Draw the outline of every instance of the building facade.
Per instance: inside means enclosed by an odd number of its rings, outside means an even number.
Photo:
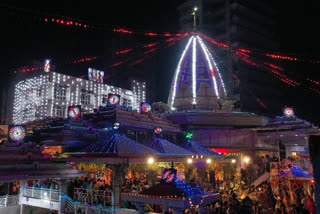
[[[135,110],[139,111],[141,100],[146,92],[146,88],[145,84],[138,90],[129,90],[108,85],[92,81],[61,74],[54,72],[50,72],[22,80],[15,85],[14,93],[13,116],[13,124],[21,124],[38,119],[42,119],[46,117],[67,117],[68,106],[77,105],[81,105],[82,112],[87,113],[92,112],[96,108],[107,103],[109,94],[115,94],[120,95],[120,100],[119,104],[130,107]]]

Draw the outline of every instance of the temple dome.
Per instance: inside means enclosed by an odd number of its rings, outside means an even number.
[[[232,110],[232,104],[227,99],[227,92],[219,69],[210,52],[200,36],[194,34],[190,37],[186,46],[180,58],[172,81],[171,88],[169,93],[168,102],[169,107],[173,110],[204,109],[221,110]]]

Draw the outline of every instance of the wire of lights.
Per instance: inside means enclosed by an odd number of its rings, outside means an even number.
[[[193,40],[194,36],[191,36],[182,54],[178,63],[178,64],[175,74],[173,81],[174,81],[174,85],[171,99],[170,108],[173,109],[173,106],[176,94],[177,82],[180,70],[180,67],[183,60],[187,51],[188,51],[190,45],[192,40]]]

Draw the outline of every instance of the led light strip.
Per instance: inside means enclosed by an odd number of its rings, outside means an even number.
[[[170,107],[173,111],[173,106],[176,94],[176,92],[177,82],[180,71],[181,64],[189,47],[194,36],[192,36],[189,40],[186,47],[185,48],[180,58],[175,74],[174,80],[174,84],[171,100]]]
[[[209,58],[208,52],[206,50],[205,46],[199,37],[197,35],[197,38],[199,42],[206,57],[206,59],[208,63],[210,71],[214,70],[213,69],[213,67]],[[219,93],[217,85],[216,79],[214,75],[212,75],[212,79],[214,84],[214,89],[216,94],[218,98],[219,100],[220,98]]]
[[[193,39],[193,43],[192,60],[192,88],[193,96],[193,100],[192,104],[196,104],[196,41],[197,41],[195,36]]]

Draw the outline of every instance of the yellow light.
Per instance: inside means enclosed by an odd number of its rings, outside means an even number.
[[[296,156],[297,155],[296,152],[292,152],[292,156]]]
[[[249,163],[250,159],[249,157],[244,157],[244,161],[245,163]]]
[[[150,157],[147,162],[149,163],[147,164],[153,164],[154,162],[154,158]]]
[[[236,163],[236,161],[237,160],[233,159],[232,158],[231,163]]]
[[[192,163],[192,159],[188,158],[187,161],[187,163],[190,163],[188,164]]]
[[[209,165],[211,163],[211,159],[208,159],[206,160]]]

